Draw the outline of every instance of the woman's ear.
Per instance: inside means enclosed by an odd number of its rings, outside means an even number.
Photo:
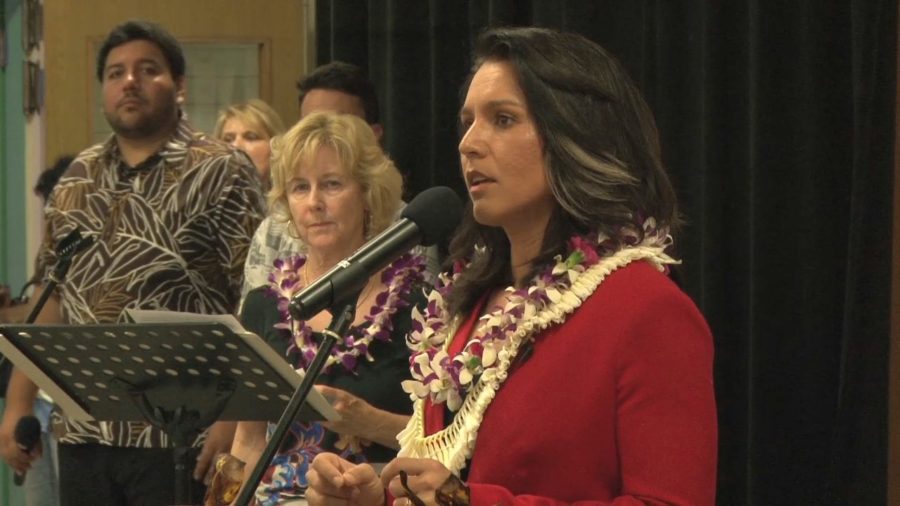
[[[369,124],[369,125],[373,132],[379,144],[382,143],[384,131],[383,126],[379,123]]]

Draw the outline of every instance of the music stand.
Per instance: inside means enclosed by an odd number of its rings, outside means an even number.
[[[190,465],[186,454],[202,430],[216,420],[277,421],[303,378],[264,341],[254,334],[234,331],[221,323],[176,323],[65,325],[0,325],[0,350],[74,420],[146,421],[168,433],[175,449],[175,498],[181,505],[189,501]],[[307,421],[340,419],[322,395],[314,391],[296,419]]]

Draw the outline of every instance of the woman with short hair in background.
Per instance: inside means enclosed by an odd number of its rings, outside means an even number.
[[[270,188],[270,165],[271,149],[269,143],[272,138],[283,133],[285,129],[282,120],[274,109],[265,102],[259,99],[252,99],[247,101],[229,106],[220,112],[214,131],[215,137],[248,154],[256,168],[265,191]]]

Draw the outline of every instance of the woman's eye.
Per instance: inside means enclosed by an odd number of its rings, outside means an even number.
[[[259,135],[254,132],[248,132],[244,134],[244,136],[245,140],[250,141],[256,141],[262,139]]]
[[[496,119],[496,123],[501,126],[511,126],[514,122],[514,117],[504,114],[499,114]]]

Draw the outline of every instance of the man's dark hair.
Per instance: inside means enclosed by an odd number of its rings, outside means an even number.
[[[145,40],[153,43],[158,46],[167,62],[173,78],[178,79],[185,75],[186,64],[181,46],[173,36],[157,24],[145,21],[128,21],[113,28],[103,43],[98,54],[96,71],[98,80],[102,82],[104,69],[109,52],[120,45],[137,40]]]
[[[355,65],[339,61],[335,61],[318,67],[312,72],[296,83],[299,93],[298,104],[302,104],[303,100],[309,91],[319,89],[334,90],[358,97],[362,102],[366,121],[370,124],[379,123],[380,114],[378,100],[375,87],[363,70]]]
[[[62,175],[71,164],[74,159],[72,155],[65,155],[58,158],[52,166],[44,170],[40,175],[33,191],[42,198],[45,203],[48,200],[51,193],[56,184]]]

